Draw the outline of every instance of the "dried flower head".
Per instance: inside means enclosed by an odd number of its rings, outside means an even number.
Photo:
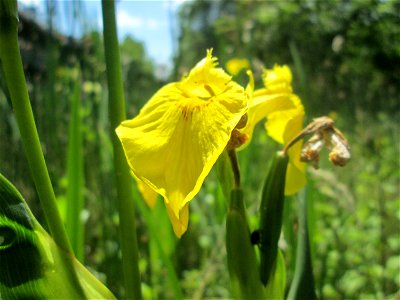
[[[342,133],[334,126],[334,121],[327,117],[321,117],[313,120],[313,122],[306,127],[299,136],[304,137],[312,134],[312,136],[303,146],[301,154],[301,161],[306,162],[311,162],[315,168],[318,168],[319,154],[323,147],[324,146],[330,150],[329,157],[330,161],[335,165],[340,166],[344,166],[350,160],[351,156],[349,143]],[[296,138],[297,141],[300,138]]]

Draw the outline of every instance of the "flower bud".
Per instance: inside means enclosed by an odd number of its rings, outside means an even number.
[[[260,278],[262,283],[266,286],[275,270],[278,252],[278,243],[281,233],[284,204],[284,196],[286,172],[289,158],[281,152],[277,152],[274,156],[263,188],[260,210],[260,239],[259,243],[260,251]]]

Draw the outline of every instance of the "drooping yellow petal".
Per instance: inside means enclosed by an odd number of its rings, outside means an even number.
[[[185,233],[188,227],[189,213],[189,203],[186,203],[180,211],[178,216],[175,215],[173,208],[171,208],[167,203],[166,206],[167,212],[169,217],[172,224],[175,235],[179,238],[181,237],[183,233]]]
[[[182,234],[187,227],[181,217],[185,215],[184,209],[189,201],[198,193],[204,180],[229,141],[231,132],[247,109],[247,99],[243,88],[232,80],[222,69],[216,68],[216,59],[212,57],[210,50],[206,57],[196,65],[186,78],[179,82],[169,84],[159,90],[142,109],[137,117],[131,120],[122,122],[116,130],[117,134],[121,141],[130,167],[135,176],[144,182],[164,197],[175,232]]]

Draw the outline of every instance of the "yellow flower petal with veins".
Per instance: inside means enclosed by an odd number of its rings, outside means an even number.
[[[160,89],[146,104],[137,116],[131,120],[122,122],[116,130],[118,136],[121,141],[130,167],[133,174],[163,196],[176,235],[180,237],[186,231],[188,218],[188,203],[199,191],[204,180],[229,141],[231,132],[247,109],[247,98],[243,88],[238,84],[232,81],[230,76],[217,66],[216,58],[208,51],[207,56],[194,67],[186,78],[179,82],[169,84]]]

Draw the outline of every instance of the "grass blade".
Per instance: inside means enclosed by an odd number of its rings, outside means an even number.
[[[296,263],[294,277],[288,294],[287,299],[317,299],[314,286],[314,281],[312,267],[311,252],[307,220],[308,212],[306,193],[304,189],[299,195],[299,219],[298,240],[296,256]]]
[[[67,167],[68,178],[66,220],[66,227],[70,242],[76,256],[79,261],[83,262],[84,256],[84,225],[81,216],[84,205],[83,189],[84,181],[82,142],[81,117],[81,104],[80,75],[74,82],[73,90],[70,101],[71,107],[68,148]]]

